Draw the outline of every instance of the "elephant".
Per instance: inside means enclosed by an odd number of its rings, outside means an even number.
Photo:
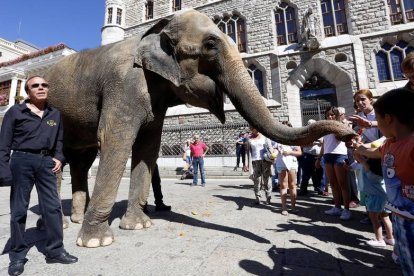
[[[76,242],[78,246],[95,247],[110,245],[115,239],[108,222],[108,218],[114,205],[120,181],[131,153],[131,173],[127,209],[120,222],[120,229],[139,229],[151,227],[151,219],[141,211],[148,197],[151,178],[159,152],[163,122],[168,108],[185,103],[207,109],[218,118],[221,123],[225,123],[224,94],[227,95],[243,118],[267,137],[284,144],[305,145],[328,133],[333,133],[342,140],[348,140],[356,134],[339,122],[324,121],[300,128],[290,128],[278,123],[269,111],[243,63],[234,41],[220,30],[209,17],[195,10],[178,11],[171,19],[161,19],[144,34],[130,37],[122,41],[73,54],[64,58],[50,68],[45,75],[50,84],[49,102],[60,110],[64,126],[64,152],[69,162],[72,181],[72,221],[82,223]],[[87,187],[87,173],[100,149],[100,161],[94,188],[91,198]]]

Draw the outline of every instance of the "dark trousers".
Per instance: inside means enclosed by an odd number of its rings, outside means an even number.
[[[61,205],[57,190],[56,176],[52,171],[54,164],[52,157],[20,152],[14,152],[11,158],[10,166],[13,177],[13,183],[11,191],[11,200],[10,204],[11,214],[11,239],[11,249],[9,253],[10,261],[14,261],[24,259],[30,247],[25,241],[24,236],[28,209],[30,198],[30,194],[35,184],[38,193],[39,207],[45,225],[47,241],[46,246],[46,255],[52,258],[60,254],[64,251]]]
[[[302,172],[301,185],[300,190],[303,192],[307,192],[307,188],[309,183],[309,181],[312,177],[312,180],[315,191],[320,191],[320,187],[322,178],[323,171],[320,167],[320,169],[315,168],[316,156],[311,154],[305,153],[304,153],[302,157]]]
[[[158,205],[163,203],[163,195],[161,189],[161,179],[160,177],[158,165],[156,163],[152,177],[152,186],[155,200],[155,204]]]
[[[237,158],[236,162],[236,166],[239,167],[240,162],[240,158],[241,158],[243,166],[245,166],[245,148],[242,146],[238,146],[240,147],[236,147],[236,158]]]

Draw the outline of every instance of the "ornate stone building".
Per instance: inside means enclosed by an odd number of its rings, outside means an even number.
[[[64,56],[72,54],[76,52],[63,44],[48,47],[44,49],[40,49],[26,42],[19,41],[15,42],[11,42],[0,38],[0,52],[4,58],[0,63],[0,126],[6,111],[13,105],[23,99],[27,96],[24,87],[27,76],[38,73],[39,74],[58,61]]]
[[[106,0],[106,9],[105,24],[102,29],[102,43],[104,44],[142,33],[160,19],[172,16],[176,11],[188,8],[193,8],[208,15],[215,23],[237,43],[246,67],[276,120],[290,120],[294,126],[302,126],[309,118],[322,119],[325,107],[331,105],[344,106],[348,115],[353,113],[353,93],[360,88],[370,88],[377,97],[392,88],[403,86],[407,82],[398,66],[407,53],[414,50],[414,0],[253,0],[124,0]],[[193,107],[180,106],[169,109],[163,135],[168,134],[168,139],[163,139],[163,146],[172,141],[181,142],[193,131],[204,132],[200,129],[195,129],[193,125],[201,125],[213,128],[219,124],[217,119],[205,110]],[[233,138],[244,121],[234,109],[230,102],[225,102],[227,122],[221,129],[224,134],[220,139],[227,141]],[[231,133],[225,130],[227,125]],[[174,136],[174,131],[181,133]],[[228,152],[225,148],[223,154]]]

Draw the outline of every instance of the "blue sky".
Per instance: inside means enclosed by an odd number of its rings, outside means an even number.
[[[40,48],[44,48],[61,43],[65,44],[69,47],[79,51],[88,48],[94,48],[100,46],[101,36],[101,28],[104,24],[105,4],[105,0],[1,0],[0,7],[0,37],[13,42],[19,39],[24,40]]]

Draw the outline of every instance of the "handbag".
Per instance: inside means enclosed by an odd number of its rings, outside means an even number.
[[[186,161],[186,158],[187,156],[185,151],[182,156],[183,161]]]
[[[272,164],[275,163],[276,159],[274,157],[272,160],[272,153],[268,145],[266,144],[264,145],[265,153],[263,155],[263,159],[264,161],[272,163]]]

